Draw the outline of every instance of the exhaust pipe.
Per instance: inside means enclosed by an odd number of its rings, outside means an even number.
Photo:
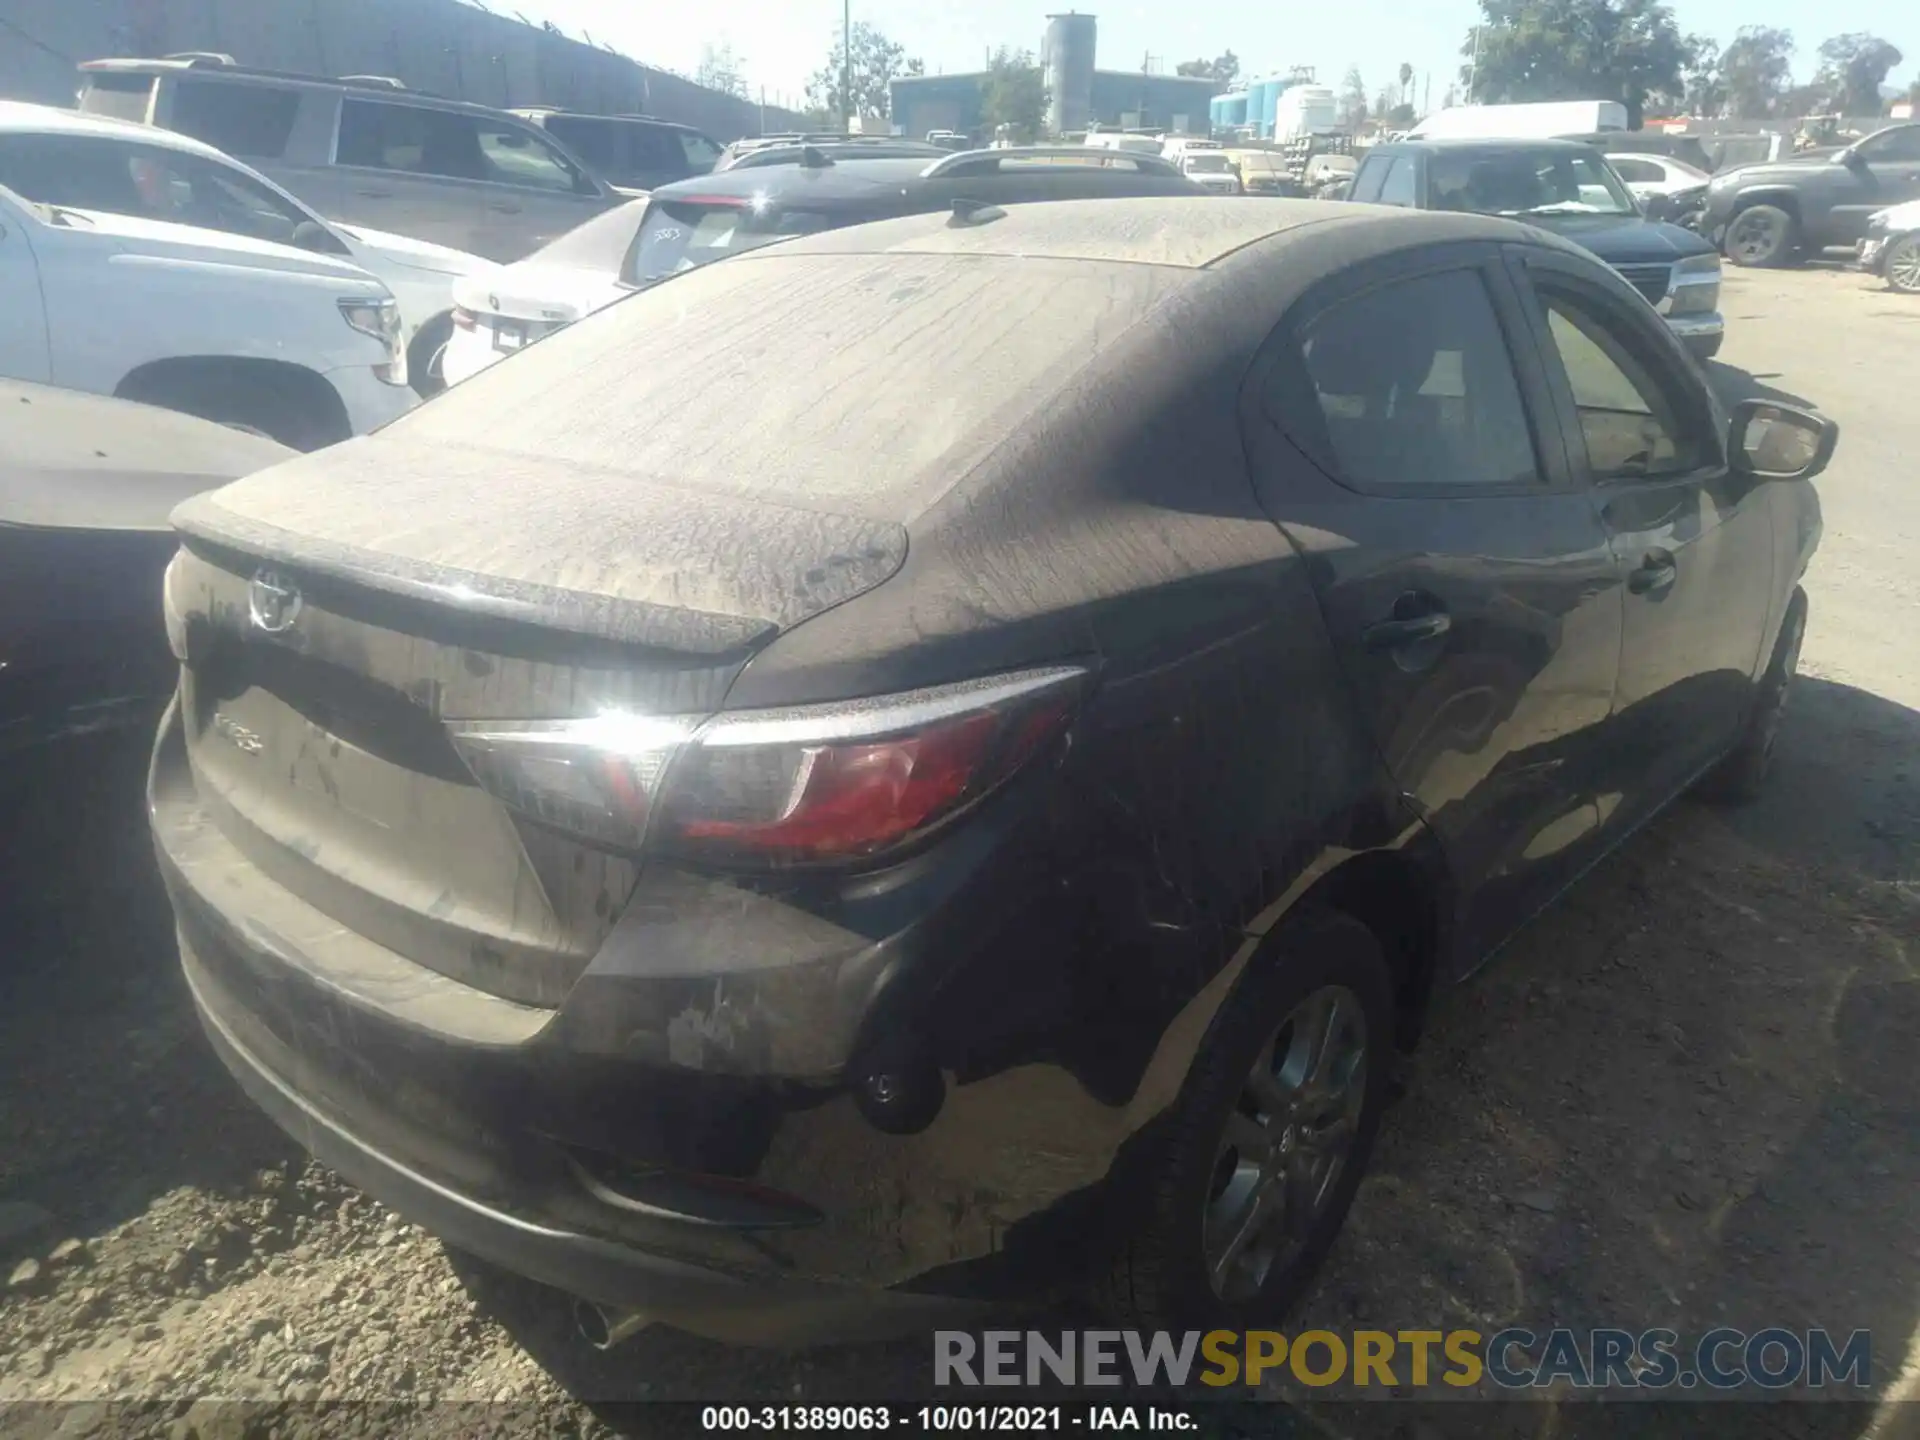
[[[577,1334],[596,1351],[610,1351],[653,1322],[645,1312],[611,1309],[585,1299],[576,1299],[573,1304],[573,1316]]]

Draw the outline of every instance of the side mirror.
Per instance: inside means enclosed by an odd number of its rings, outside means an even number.
[[[311,220],[299,222],[294,229],[289,242],[296,247],[321,253],[329,253],[334,247],[332,238],[322,226]]]
[[[1811,411],[1749,398],[1736,404],[1730,426],[1729,453],[1734,471],[1762,480],[1809,480],[1823,471],[1833,455],[1839,434],[1837,422]]]
[[[1668,195],[1655,193],[1647,196],[1642,202],[1643,213],[1649,221],[1665,221],[1671,213],[1672,205]]]
[[[1837,157],[1842,163],[1854,170],[1866,170],[1870,168],[1867,158],[1855,147],[1849,147]]]

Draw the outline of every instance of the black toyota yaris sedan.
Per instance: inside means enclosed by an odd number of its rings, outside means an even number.
[[[723,1339],[794,1342],[914,1325],[1094,1275],[1132,1324],[1271,1323],[1332,1244],[1373,1147],[1396,1054],[1415,1044],[1428,1003],[1619,840],[1699,781],[1738,796],[1762,781],[1807,617],[1799,582],[1821,529],[1812,487],[1836,436],[1820,416],[1751,401],[1724,415],[1679,341],[1619,275],[1564,240],[1493,218],[1308,202],[1190,199],[1080,201],[897,219],[766,247],[640,292],[368,437],[281,465],[182,506],[165,610],[182,682],[153,754],[150,810],[189,981],[214,1047],[253,1097],[320,1159],[454,1244],[592,1301],[602,1339],[647,1318]]]

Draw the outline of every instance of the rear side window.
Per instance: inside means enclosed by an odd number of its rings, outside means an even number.
[[[474,180],[486,179],[478,131],[472,116],[422,107],[348,98],[343,101],[337,151],[338,164],[375,169]]]
[[[629,284],[647,284],[731,255],[797,236],[835,228],[834,218],[822,213],[791,210],[756,211],[743,200],[738,206],[656,201],[647,207],[623,276]],[[861,216],[840,219],[839,224],[849,224]]]
[[[175,83],[168,127],[233,155],[274,159],[283,155],[295,124],[300,101],[298,91],[267,86],[181,77]]]
[[[705,136],[697,133],[681,131],[678,135],[690,174],[708,173],[721,156],[721,148]]]
[[[611,122],[581,117],[549,116],[544,123],[544,128],[588,164],[605,176],[612,177],[618,174],[624,162],[623,149],[617,129]]]
[[[1665,176],[1664,168],[1653,162],[1628,158],[1614,158],[1612,162],[1614,170],[1622,180],[1635,183],[1664,181]]]
[[[89,73],[79,107],[82,112],[136,122],[146,122],[155,78],[149,75],[104,71]]]
[[[459,116],[473,126],[483,167],[481,177],[494,183],[575,194],[589,188],[577,168],[535,129],[485,121],[473,121]]]
[[[1480,272],[1464,268],[1390,283],[1333,306],[1314,320],[1300,344],[1316,413],[1272,416],[1328,471],[1360,491],[1394,493],[1510,486],[1540,479],[1528,421],[1504,333]]]

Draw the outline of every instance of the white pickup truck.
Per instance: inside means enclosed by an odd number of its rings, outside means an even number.
[[[261,433],[293,448],[313,449],[381,425],[417,403],[408,383],[406,344],[398,306],[385,284],[349,262],[279,244],[186,225],[32,203],[0,186],[0,377],[137,400]]]

